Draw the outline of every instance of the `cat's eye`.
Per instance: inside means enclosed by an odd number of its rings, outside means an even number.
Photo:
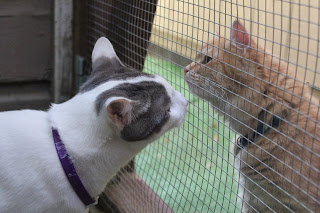
[[[213,58],[209,56],[205,56],[205,58],[203,60],[202,64],[206,64],[210,62]]]

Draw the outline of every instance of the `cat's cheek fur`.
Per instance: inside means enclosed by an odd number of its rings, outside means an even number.
[[[184,120],[185,115],[187,110],[188,101],[178,92],[176,92],[174,97],[176,100],[172,105],[170,108],[170,118],[172,121],[168,120],[175,126],[172,127],[180,127],[180,126]]]
[[[201,78],[195,76],[199,75],[192,70],[185,74],[185,79],[191,92],[196,95],[207,100],[209,100],[212,96],[210,92],[210,87],[207,86],[209,85],[205,85],[201,82]],[[203,77],[202,80],[204,79]]]
[[[185,74],[185,79],[188,85],[190,90],[195,94],[201,96],[200,93],[201,95],[201,90],[196,82],[194,82],[194,78],[191,78],[191,73],[194,72],[189,70],[191,68],[185,68],[187,69],[190,71]]]

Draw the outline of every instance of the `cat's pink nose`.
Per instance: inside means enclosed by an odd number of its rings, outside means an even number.
[[[186,68],[184,71],[185,74],[189,72],[188,68],[187,70]]]

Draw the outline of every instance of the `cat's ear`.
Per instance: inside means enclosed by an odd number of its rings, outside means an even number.
[[[142,114],[146,112],[150,107],[151,106],[150,102],[151,98],[146,96],[143,96],[142,101],[143,99],[143,102],[129,99],[124,97],[115,97],[109,98],[106,102],[105,107],[106,105],[107,117],[108,115],[110,121],[115,125],[121,128],[132,123],[134,121]]]
[[[231,40],[231,44],[237,48],[240,49],[244,51],[250,46],[250,38],[245,28],[238,20],[234,20],[231,24],[231,29],[230,34]]]
[[[110,121],[115,125],[121,128],[122,128],[127,125],[128,125],[138,118],[141,114],[145,113],[150,107],[150,98],[146,97],[143,98],[144,102],[132,100],[124,97],[113,97],[108,99],[106,103],[107,116],[108,116]]]
[[[98,59],[105,58],[109,59],[113,59],[118,60],[121,64],[121,62],[116,53],[111,43],[107,38],[103,37],[102,37],[98,39],[94,46],[94,48],[92,52],[92,64],[93,64],[97,63]]]
[[[121,97],[116,97],[118,98],[111,98],[111,100],[108,100],[106,104],[107,106],[107,115],[112,123],[121,128],[129,124],[133,121],[135,117],[134,112],[134,107],[135,101],[133,101],[129,99]]]

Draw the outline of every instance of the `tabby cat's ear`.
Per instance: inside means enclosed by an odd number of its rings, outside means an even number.
[[[120,59],[117,56],[112,44],[111,43],[107,38],[103,37],[102,37],[98,39],[94,46],[94,48],[92,52],[92,64],[98,63],[97,62],[97,60],[103,58],[113,59],[117,60],[121,63]]]
[[[107,114],[111,122],[115,125],[121,128],[131,123],[134,119],[134,107],[135,101],[133,101],[129,99],[121,97],[117,97],[115,98],[111,98],[111,100],[108,100],[106,106],[107,104]]]
[[[239,49],[243,50],[245,51],[250,45],[250,39],[248,34],[245,28],[238,20],[234,20],[231,24],[231,30],[230,34],[231,40],[231,44]]]

